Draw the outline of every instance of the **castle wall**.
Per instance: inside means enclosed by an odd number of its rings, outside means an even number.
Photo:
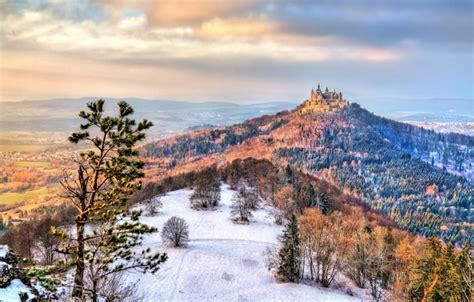
[[[336,111],[348,107],[348,102],[342,98],[342,94],[340,93],[326,91],[326,92],[322,93],[318,84],[318,88],[316,91],[312,90],[309,99],[305,101],[302,107],[302,112],[319,112]]]

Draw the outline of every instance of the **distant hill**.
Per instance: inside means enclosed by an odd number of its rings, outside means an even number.
[[[218,126],[229,125],[266,114],[273,114],[279,111],[292,109],[296,106],[297,102],[273,102],[257,104],[243,105],[225,102],[182,102],[162,100],[149,100],[131,97],[119,98],[105,98],[112,103],[116,103],[120,100],[125,100],[132,104],[136,110],[139,118],[147,118],[151,116],[155,124],[151,131],[151,135],[155,138],[190,130],[194,127],[211,124]],[[462,99],[424,99],[418,100],[390,99],[361,99],[360,103],[369,110],[379,115],[445,133],[451,132],[474,135],[474,100]],[[70,132],[74,130],[78,122],[77,113],[85,108],[87,102],[99,99],[101,97],[86,97],[82,98],[72,98],[10,102],[0,102],[0,131],[63,131]],[[110,110],[114,107],[109,104],[105,106]]]
[[[474,217],[474,173],[474,137],[460,134],[442,134],[419,127],[376,116],[353,102],[347,106],[341,103],[309,105],[308,101],[296,109],[280,112],[274,115],[266,115],[231,126],[200,130],[151,143],[144,147],[144,154],[157,169],[169,173],[193,169],[213,164],[221,165],[237,159],[253,158],[269,160],[282,168],[288,164],[299,171],[332,183],[344,192],[360,198],[367,205],[393,220],[403,228],[427,236],[438,236],[446,240],[457,242],[472,241]]]
[[[244,105],[221,102],[207,102],[203,103],[156,100],[149,100],[134,98],[125,98],[121,99],[111,98],[106,98],[106,110],[115,110],[114,104],[121,100],[125,100],[131,104],[136,111],[134,116],[138,119],[148,118],[154,122],[155,126],[149,132],[154,137],[160,137],[183,131],[187,128],[205,124],[220,125],[230,125],[251,118],[266,114],[270,114],[293,107],[294,103],[271,103]],[[84,110],[87,102],[99,99],[99,97],[88,97],[76,99],[59,99],[0,103],[0,131],[65,131],[70,132],[75,130],[79,122],[77,115],[79,111]]]

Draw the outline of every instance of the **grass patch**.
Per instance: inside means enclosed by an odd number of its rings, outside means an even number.
[[[0,152],[17,152],[30,153],[47,150],[47,149],[51,148],[51,145],[39,145],[19,144],[0,144]]]
[[[15,167],[28,168],[32,167],[39,168],[44,168],[49,166],[49,162],[43,161],[16,161],[18,162],[14,162]]]
[[[29,199],[35,198],[46,195],[48,191],[46,187],[35,190],[33,190],[22,193],[6,193],[0,194],[0,205],[11,205],[16,203],[20,203],[28,200]]]

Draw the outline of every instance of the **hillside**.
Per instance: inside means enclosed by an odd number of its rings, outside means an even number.
[[[139,292],[144,293],[143,301],[224,301],[308,301],[310,296],[312,301],[359,301],[368,297],[361,292],[362,297],[351,297],[341,290],[325,289],[303,284],[278,283],[265,266],[265,249],[276,247],[283,228],[275,224],[270,205],[263,206],[255,212],[250,224],[234,224],[230,218],[231,199],[234,192],[228,185],[221,185],[221,200],[219,206],[213,211],[197,211],[189,208],[189,200],[192,190],[186,189],[171,192],[161,198],[163,209],[155,216],[144,216],[140,219],[148,225],[157,226],[161,231],[166,220],[175,215],[184,218],[190,226],[190,242],[186,248],[164,248],[170,258],[156,274],[138,275],[132,272],[126,276],[132,283],[140,279],[138,284]],[[143,246],[164,249],[159,233],[145,238]]]
[[[288,164],[292,167],[315,178],[327,181],[346,193],[358,198],[367,205],[393,220],[403,228],[428,236],[439,236],[446,240],[460,243],[472,240],[474,216],[472,212],[474,191],[473,183],[474,137],[457,134],[440,134],[429,130],[379,117],[371,113],[354,103],[343,106],[335,103],[334,108],[319,107],[307,101],[296,109],[253,119],[228,127],[199,130],[192,133],[173,137],[144,146],[144,154],[148,161],[149,175],[170,175],[214,164],[220,165],[249,157],[269,160],[277,166],[284,167]]]

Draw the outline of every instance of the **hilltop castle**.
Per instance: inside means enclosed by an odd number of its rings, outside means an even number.
[[[312,89],[311,92],[310,98],[304,102],[301,108],[303,112],[319,112],[336,111],[347,107],[348,103],[343,97],[341,92],[337,93],[336,91],[330,92],[327,86],[324,92],[320,89],[320,84],[318,84],[318,88],[316,90]]]

